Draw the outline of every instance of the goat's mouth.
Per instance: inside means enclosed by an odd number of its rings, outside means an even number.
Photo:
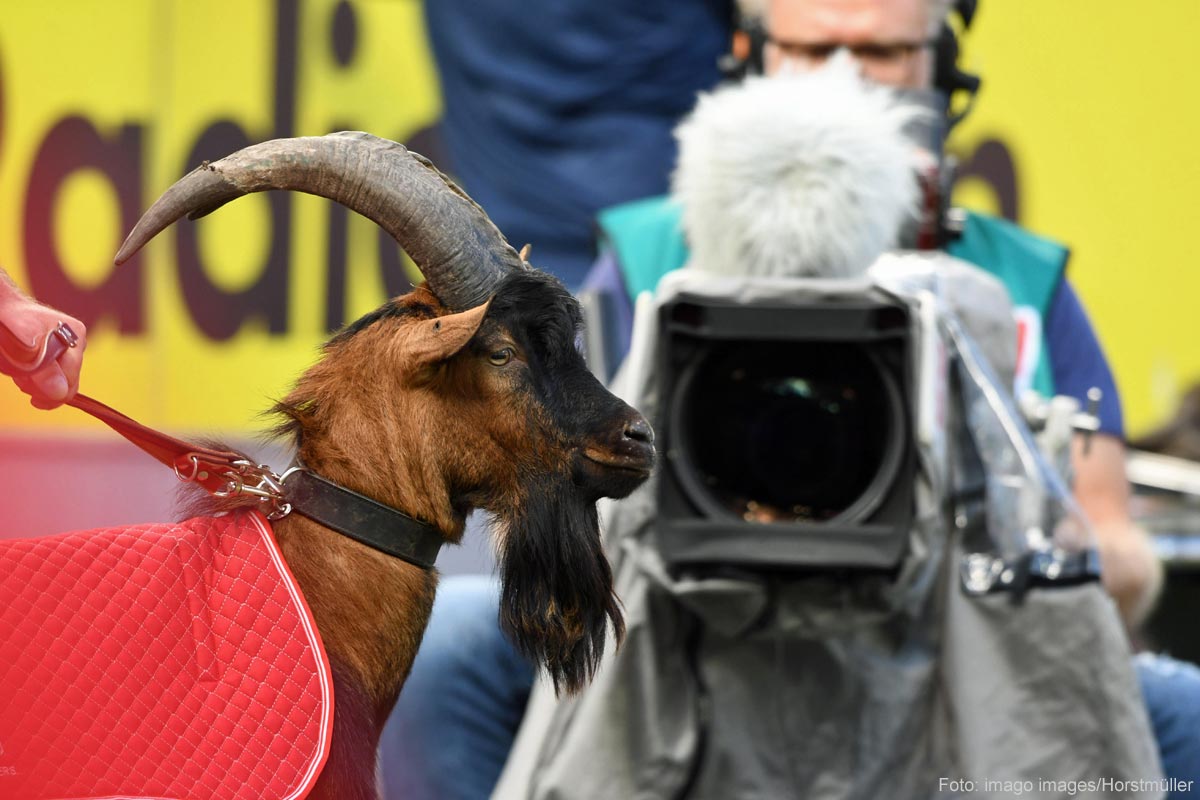
[[[638,448],[634,453],[619,453],[588,447],[581,450],[576,460],[575,474],[577,483],[592,490],[599,496],[622,498],[631,493],[650,476],[654,463],[653,450]]]
[[[639,474],[647,478],[653,469],[654,460],[652,448],[647,452],[639,452],[635,454],[616,454],[593,448],[584,448],[583,453],[584,458],[606,469],[623,470]]]

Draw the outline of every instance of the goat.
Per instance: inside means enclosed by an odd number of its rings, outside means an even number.
[[[181,215],[200,216],[249,191],[295,189],[339,201],[384,227],[421,267],[427,283],[373,311],[336,334],[324,347],[324,356],[274,409],[282,420],[276,432],[294,438],[299,461],[311,472],[434,526],[447,542],[458,543],[469,511],[482,508],[493,516],[502,583],[501,623],[521,651],[544,666],[556,688],[575,693],[589,680],[601,655],[610,623],[619,644],[625,628],[599,535],[596,499],[628,495],[647,478],[654,460],[653,433],[642,416],[609,393],[589,372],[576,346],[582,312],[560,281],[527,265],[475,203],[427,161],[401,145],[357,132],[262,143],[199,167],[166,191],[139,222],[117,255],[120,263]],[[381,731],[409,671],[435,599],[436,574],[353,541],[295,512],[275,522],[276,539],[312,610],[333,669],[336,698],[332,751],[311,798],[375,798],[376,749]],[[209,512],[250,504],[254,498],[233,498],[209,504]]]

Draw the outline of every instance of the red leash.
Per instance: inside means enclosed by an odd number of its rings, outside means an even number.
[[[216,450],[184,441],[148,427],[90,397],[79,392],[68,404],[98,419],[129,441],[160,462],[174,470],[180,480],[198,483],[211,493],[221,496],[234,493],[237,486],[230,486],[231,480],[241,485],[247,476],[246,468],[255,466],[241,454],[231,451]]]
[[[279,475],[265,465],[256,465],[241,454],[192,444],[148,427],[106,405],[78,393],[68,404],[98,419],[145,452],[172,469],[180,480],[197,483],[216,497],[252,496],[267,507],[262,511],[270,521],[280,519],[295,510],[299,514],[370,547],[426,570],[432,569],[445,537],[430,523],[414,519],[402,511],[341,486],[298,465]],[[33,372],[60,356],[66,348],[76,346],[76,337],[64,323],[49,334],[39,354],[32,354],[0,324],[0,330],[9,337],[0,336],[0,364],[22,372]],[[17,359],[4,349],[16,345]],[[289,479],[285,493],[283,480]]]
[[[88,396],[78,393],[68,404],[96,418],[161,463],[172,469],[181,481],[197,483],[210,493],[221,497],[248,493],[271,505],[268,519],[276,519],[291,510],[283,497],[279,477],[267,466],[254,464],[238,452],[213,449],[184,441],[148,427]],[[66,324],[60,323],[56,329],[48,334],[40,349],[32,352],[4,325],[0,323],[0,366],[7,366],[6,372],[32,373],[61,356],[68,348],[77,346],[77,337]]]

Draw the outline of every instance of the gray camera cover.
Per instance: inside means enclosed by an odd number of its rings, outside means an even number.
[[[654,485],[604,509],[607,545],[626,615],[627,637],[619,651],[610,647],[594,683],[577,697],[556,699],[549,686],[539,681],[495,797],[501,800],[700,798],[731,800],[1012,797],[1016,788],[1037,797],[1158,797],[1157,790],[1131,791],[1128,783],[1160,778],[1160,768],[1124,634],[1114,606],[1097,583],[1029,590],[1018,604],[1006,593],[973,597],[964,591],[958,567],[966,552],[945,507],[945,445],[926,435],[910,547],[897,576],[837,574],[799,579],[748,573],[711,579],[669,576],[654,548]],[[1004,287],[974,268],[944,256],[886,257],[869,279],[856,281],[712,278],[679,270],[659,285],[659,303],[683,291],[736,299],[902,298],[916,306],[934,297],[940,320],[959,318],[1004,380],[1011,379],[1014,336]],[[616,389],[649,416],[658,402],[652,364],[655,317],[648,298],[640,300],[633,347]],[[1080,781],[1104,781],[1093,791],[1080,792]],[[941,336],[927,326],[914,336]],[[953,340],[939,339],[953,355]]]

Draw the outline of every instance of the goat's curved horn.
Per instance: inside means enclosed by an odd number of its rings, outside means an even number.
[[[141,218],[116,255],[116,264],[123,263],[158,233],[185,214],[194,220],[245,194],[272,189],[297,190],[335,200],[378,223],[402,246],[421,270],[435,295],[450,309],[458,312],[483,304],[504,276],[525,264],[481,208],[424,157],[410,151],[402,145],[361,132],[343,132],[324,136],[272,140],[245,148],[218,161],[201,165],[169,188]]]

